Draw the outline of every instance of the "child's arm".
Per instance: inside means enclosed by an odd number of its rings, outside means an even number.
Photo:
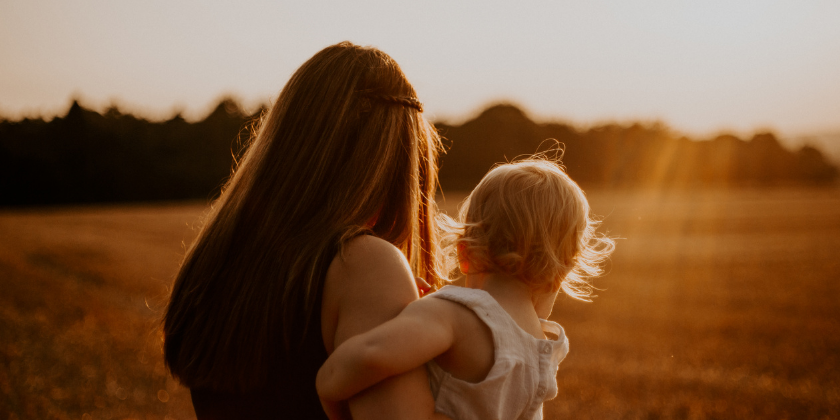
[[[316,380],[317,391],[322,400],[329,401],[345,400],[388,377],[409,371],[420,366],[449,349],[455,341],[451,317],[446,316],[447,311],[445,307],[448,302],[440,299],[428,298],[416,301],[407,306],[397,317],[365,333],[352,337],[337,347],[318,372]]]

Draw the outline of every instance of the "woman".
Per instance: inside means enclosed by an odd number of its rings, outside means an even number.
[[[216,203],[178,273],[164,319],[164,357],[172,374],[190,388],[198,419],[255,418],[324,418],[314,386],[317,370],[337,344],[396,316],[407,304],[418,298],[413,275],[425,278],[437,286],[440,280],[436,254],[435,202],[436,162],[440,141],[433,127],[425,121],[415,92],[396,63],[384,52],[344,42],[321,50],[295,72],[264,119],[250,147]],[[433,402],[424,369],[418,369],[370,389],[348,402],[353,418],[433,418]]]

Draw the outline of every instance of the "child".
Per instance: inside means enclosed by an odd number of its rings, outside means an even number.
[[[548,319],[560,288],[574,298],[588,301],[593,288],[585,278],[600,275],[600,265],[615,248],[612,239],[594,234],[597,222],[590,218],[588,203],[583,192],[555,162],[539,157],[496,166],[482,180],[461,207],[458,224],[446,219],[443,224],[450,234],[444,251],[450,266],[458,266],[465,275],[465,287],[447,286],[409,305],[396,318],[341,344],[320,369],[317,376],[317,391],[330,418],[341,417],[336,401],[344,400],[382,380],[426,364],[437,411],[454,419],[525,419],[542,418],[542,403],[557,395],[556,374],[560,362],[568,353],[568,341],[561,326]]]

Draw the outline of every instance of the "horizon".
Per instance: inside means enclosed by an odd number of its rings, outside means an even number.
[[[501,100],[487,103],[457,120],[444,119],[430,120],[436,124],[443,124],[453,126],[459,126],[475,119],[488,109],[500,105],[508,105],[517,108],[531,121],[537,124],[550,124],[554,123],[567,125],[579,131],[585,131],[596,127],[613,124],[624,126],[639,124],[645,126],[660,125],[676,136],[684,136],[693,141],[708,141],[720,136],[732,135],[746,141],[758,134],[770,133],[785,147],[796,150],[804,146],[810,146],[819,150],[825,158],[834,164],[840,166],[840,129],[835,131],[817,132],[794,137],[786,136],[771,128],[765,129],[760,128],[750,131],[721,130],[703,134],[689,133],[672,126],[665,121],[652,119],[604,120],[584,124],[559,117],[541,119],[520,104],[510,101]],[[161,113],[149,115],[120,103],[110,103],[106,105],[95,106],[78,96],[69,99],[65,110],[48,115],[27,115],[16,118],[9,118],[0,111],[0,121],[20,121],[24,119],[40,119],[44,121],[65,117],[74,102],[78,102],[81,107],[104,115],[109,108],[114,107],[123,114],[152,122],[161,122],[181,116],[188,122],[193,123],[203,120],[225,100],[233,100],[246,115],[254,114],[261,107],[269,107],[271,103],[244,104],[241,99],[231,95],[222,95],[204,107],[203,113],[185,116],[182,109],[175,107],[169,114]]]
[[[110,2],[92,0],[72,5],[44,0],[13,0],[0,5],[0,115],[12,119],[63,115],[75,96],[87,108],[102,111],[113,103],[126,112],[156,121],[181,113],[188,121],[202,118],[223,96],[234,96],[245,109],[272,102],[294,70],[321,48],[342,40],[376,46],[395,58],[415,86],[431,120],[457,124],[469,120],[495,102],[513,103],[535,121],[563,121],[580,128],[608,122],[658,121],[693,138],[707,138],[724,132],[741,136],[768,130],[793,145],[807,137],[826,137],[840,147],[840,30],[832,17],[840,15],[840,4],[821,1],[729,2],[718,0],[693,5],[650,0],[630,5],[614,0],[600,0],[584,4],[535,2],[520,6],[503,3],[433,1],[420,7],[412,3],[368,0],[354,6],[321,1],[285,4],[258,0],[234,4],[223,2]]]

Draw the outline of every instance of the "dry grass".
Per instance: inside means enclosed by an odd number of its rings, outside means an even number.
[[[840,190],[778,190],[760,191],[682,193],[630,192],[591,192],[590,198],[596,213],[606,216],[604,227],[620,240],[608,275],[596,283],[602,290],[593,304],[560,299],[552,317],[564,325],[571,340],[571,352],[558,373],[559,396],[546,406],[546,418],[608,419],[703,418],[840,418]],[[168,378],[161,362],[159,340],[154,328],[162,299],[187,242],[196,234],[190,227],[205,210],[202,205],[159,205],[0,212],[0,419],[87,418],[185,419],[192,417],[188,393]],[[448,195],[449,209],[461,196]]]
[[[162,299],[183,254],[182,241],[190,241],[194,234],[188,225],[201,215],[204,206],[178,206],[85,208],[23,212],[3,212],[0,216],[0,343],[0,419],[156,419],[193,417],[188,394],[167,376],[160,354],[160,342],[155,330]]]

